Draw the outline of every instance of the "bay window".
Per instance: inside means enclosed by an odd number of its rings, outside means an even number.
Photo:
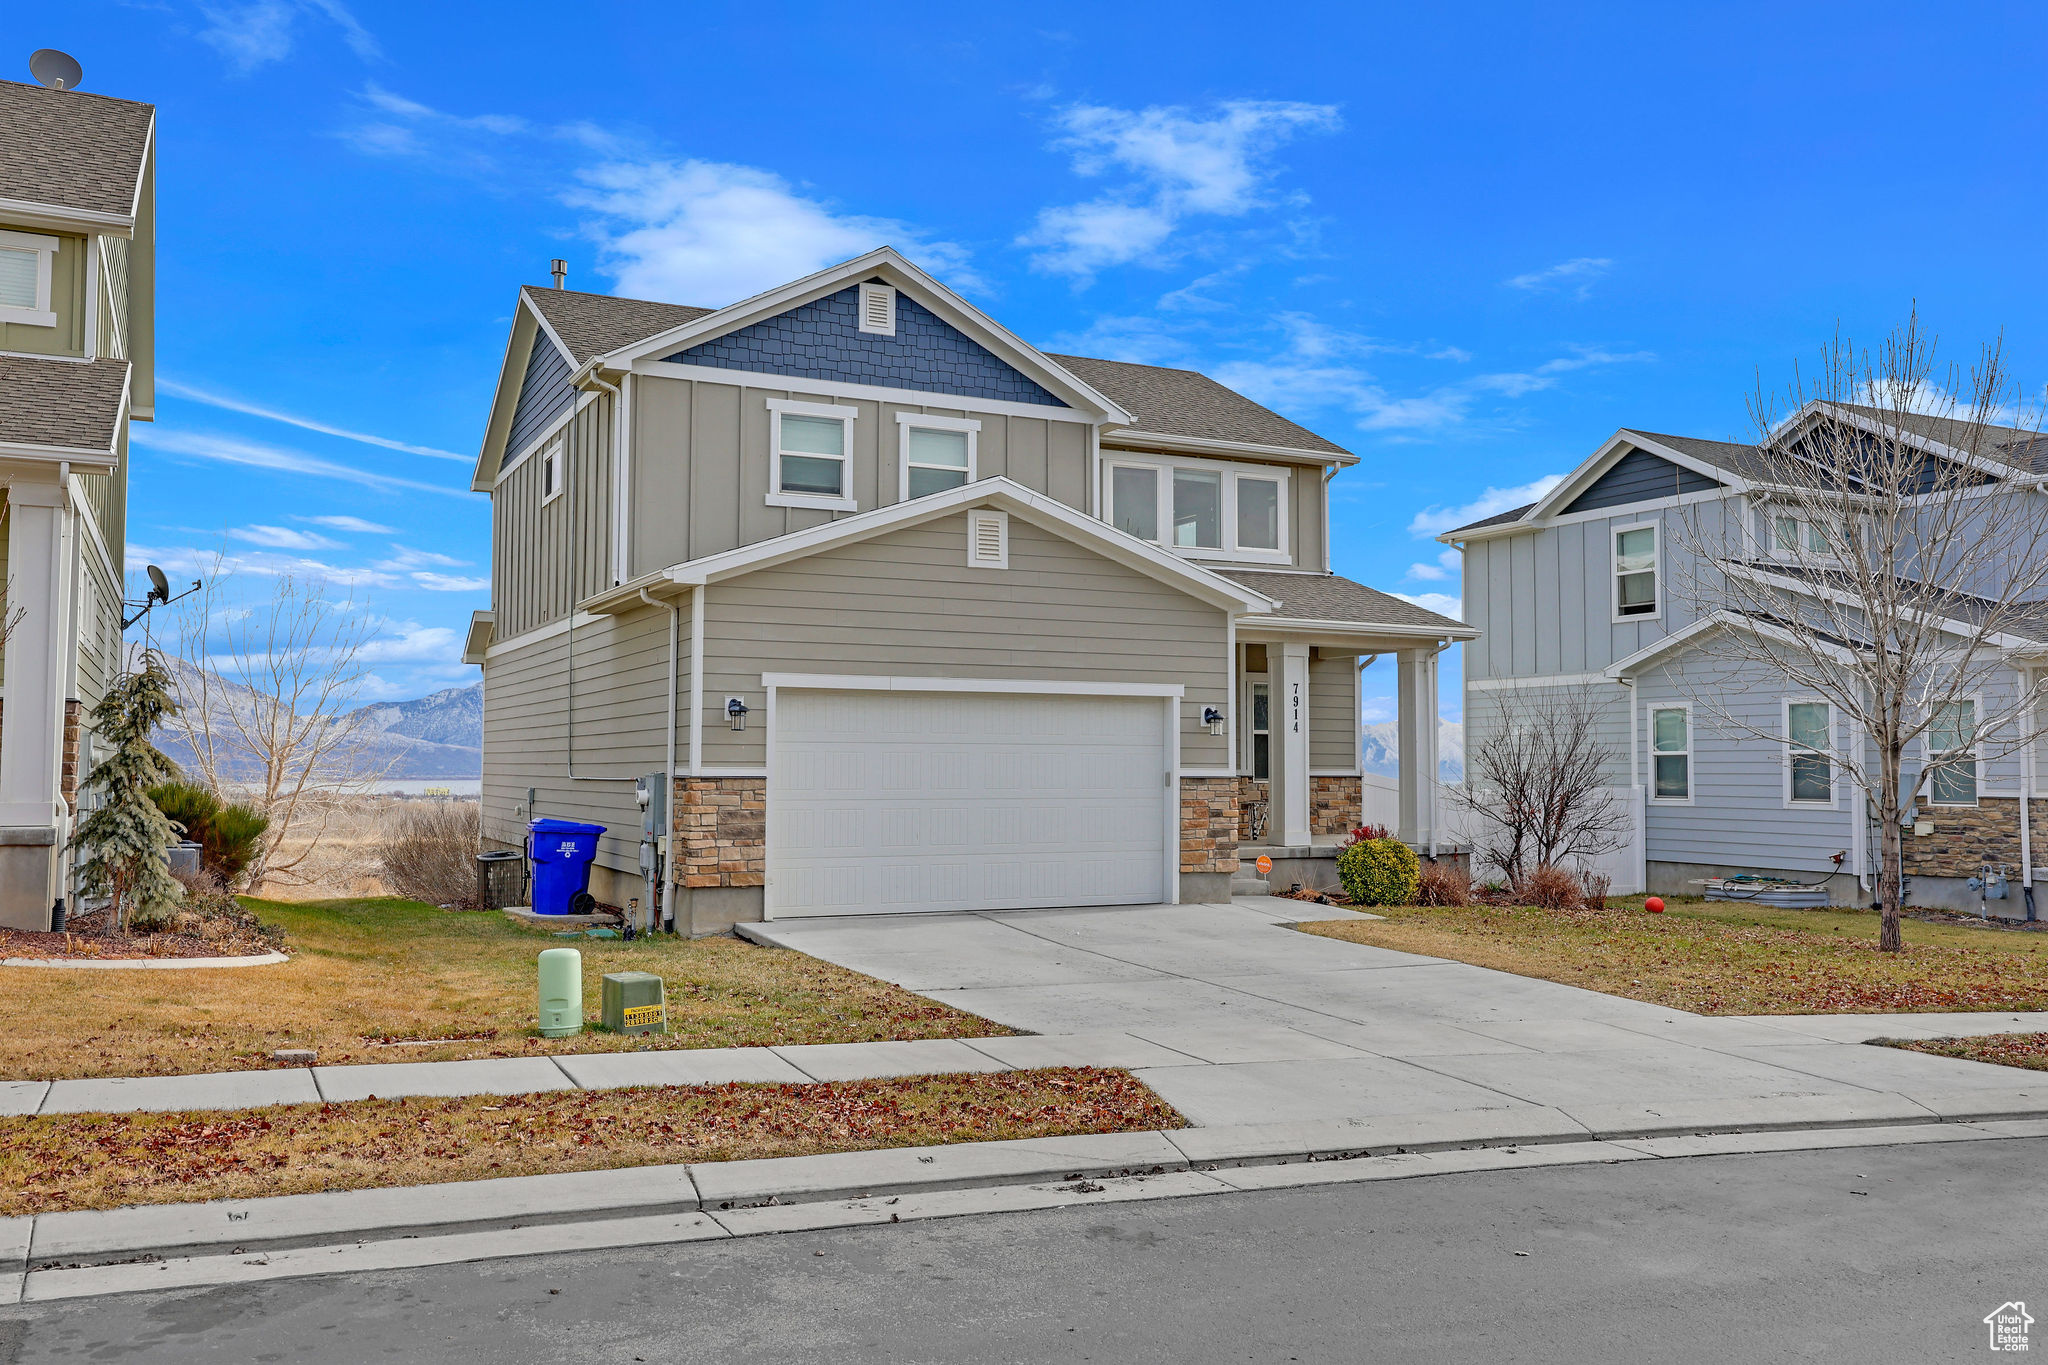
[[[1239,466],[1217,461],[1136,459],[1119,456],[1108,460],[1105,481],[1107,520],[1126,533],[1192,557],[1288,562],[1287,470],[1266,466]]]

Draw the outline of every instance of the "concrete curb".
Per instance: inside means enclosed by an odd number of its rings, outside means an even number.
[[[56,969],[145,970],[189,970],[231,968],[277,964],[290,961],[290,957],[282,953],[273,952],[269,954],[228,957],[141,959],[48,959],[13,958],[0,959],[0,967]]]

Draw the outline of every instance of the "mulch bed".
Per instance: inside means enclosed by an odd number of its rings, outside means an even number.
[[[164,958],[259,956],[279,949],[276,941],[256,928],[252,916],[247,923],[207,919],[192,927],[152,933],[114,933],[105,913],[95,911],[70,918],[63,932],[42,932],[0,928],[0,958],[27,958],[49,960],[138,960]]]

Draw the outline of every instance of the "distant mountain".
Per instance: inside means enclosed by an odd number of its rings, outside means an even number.
[[[481,776],[481,682],[466,688],[450,689],[410,701],[374,704],[360,708],[365,766],[383,779],[473,779]],[[213,731],[227,751],[223,767],[236,780],[254,777],[254,757],[235,744],[233,718],[236,713],[246,718],[255,714],[256,693],[221,679],[213,688],[213,709],[220,722]],[[174,723],[153,737],[159,748],[182,767],[192,768],[195,756]],[[196,704],[197,693],[188,665],[172,659],[171,666],[181,708]]]
[[[1364,771],[1387,776],[1398,776],[1398,748],[1397,725],[1394,721],[1363,726],[1361,747]],[[1461,783],[1464,775],[1464,736],[1461,722],[1440,720],[1438,728],[1438,755],[1439,781],[1445,783]]]

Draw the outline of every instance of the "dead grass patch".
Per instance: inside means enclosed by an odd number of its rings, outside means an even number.
[[[288,935],[293,961],[272,966],[174,971],[112,971],[0,968],[0,1028],[11,1041],[0,1064],[1,1079],[180,1074],[271,1066],[276,1048],[316,1049],[321,1064],[439,1060],[596,1051],[993,1036],[1011,1031],[890,985],[792,951],[758,947],[735,939],[558,940],[492,913],[449,912],[394,899],[287,903],[253,900],[243,902]],[[666,981],[672,1032],[668,1037],[589,1034],[558,1041],[538,1038],[535,963],[540,950],[567,943],[583,953],[585,1014],[596,1019],[603,973],[625,970],[652,971]],[[426,1046],[376,1046],[424,1040]]]
[[[1181,1116],[1128,1073],[1121,1070],[1063,1069],[793,1085],[750,1084],[280,1106],[255,1110],[0,1119],[0,1216],[378,1187],[638,1166],[1182,1127]]]
[[[1952,1058],[1964,1059],[2013,1067],[2048,1071],[2048,1034],[2030,1033],[2008,1033],[1971,1037],[1941,1038],[1924,1040],[1880,1039],[1871,1040],[1873,1044]]]
[[[1716,903],[1674,904],[1661,916],[1630,908],[1558,910],[1489,906],[1382,909],[1385,920],[1316,922],[1299,927],[1314,934],[1454,960],[1706,1014],[1880,1013],[2048,1009],[2048,936],[2005,935],[1909,920],[1904,925],[1905,951],[1892,956],[1877,951],[1877,916],[1860,910],[1781,911]]]

